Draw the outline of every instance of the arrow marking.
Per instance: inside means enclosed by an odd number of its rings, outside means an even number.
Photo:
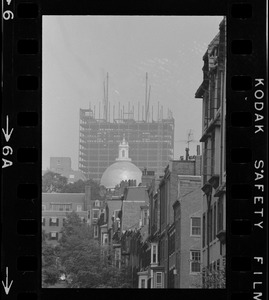
[[[10,289],[13,282],[13,279],[11,282],[9,286],[8,285],[8,267],[6,267],[6,280],[5,285],[3,281],[2,282],[6,295],[8,295]]]
[[[6,132],[2,127],[2,131],[5,137],[6,142],[8,142],[10,138],[13,131],[13,127],[9,133],[8,130],[8,124],[9,126],[8,122],[9,124],[8,114],[6,117]]]

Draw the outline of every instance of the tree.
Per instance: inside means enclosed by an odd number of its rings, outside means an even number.
[[[65,177],[57,173],[50,171],[48,171],[43,175],[42,180],[42,192],[49,193],[55,192],[58,193],[84,193],[85,191],[85,186],[90,186],[91,188],[91,199],[103,199],[105,195],[105,190],[106,190],[104,186],[100,186],[99,183],[95,182],[94,180],[90,179],[86,181],[81,180],[81,179],[73,183],[68,183],[68,179]]]
[[[57,173],[51,172],[53,171],[49,171],[45,173],[42,178],[42,192],[49,193],[55,192],[58,193],[62,192],[63,188],[67,185],[67,178]]]
[[[59,267],[58,260],[58,249],[52,245],[47,243],[44,239],[42,242],[42,286],[46,287],[46,286],[55,284],[58,282],[61,271]]]
[[[124,276],[124,272],[114,266],[112,257],[114,257],[114,253],[113,249],[107,246],[101,246],[98,241],[93,239],[91,227],[81,221],[74,211],[68,215],[62,231],[62,237],[60,240],[59,250],[60,261],[66,276],[69,280],[67,283],[69,288],[123,288],[126,281]]]
[[[62,192],[67,193],[84,193],[85,191],[85,186],[90,186],[91,188],[91,199],[102,199],[104,196],[104,187],[99,185],[98,183],[91,179],[84,181],[80,179],[80,180],[77,181],[73,183],[70,183],[63,187]]]

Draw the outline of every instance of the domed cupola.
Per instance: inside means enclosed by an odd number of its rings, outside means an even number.
[[[123,180],[136,180],[137,186],[141,181],[142,173],[140,169],[131,162],[131,158],[129,158],[129,147],[128,143],[123,136],[123,139],[119,146],[118,158],[116,158],[116,162],[109,166],[102,175],[100,184],[104,186],[109,189],[114,189],[117,184],[119,184]]]

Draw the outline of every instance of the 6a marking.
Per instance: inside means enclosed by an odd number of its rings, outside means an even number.
[[[12,133],[14,129],[12,128],[9,132],[9,119],[7,114],[6,119],[6,126],[5,131],[3,127],[2,130],[3,133],[5,138],[6,143],[7,142],[10,140]],[[13,155],[13,148],[8,145],[7,145],[2,148],[2,152],[3,156]],[[2,168],[4,168],[9,167],[13,165],[13,162],[10,160],[3,158],[2,159],[2,163],[3,161]]]
[[[3,19],[6,20],[13,19],[14,17],[14,13],[10,10],[5,10],[3,13]],[[7,5],[10,5],[12,1],[13,0],[6,0]]]

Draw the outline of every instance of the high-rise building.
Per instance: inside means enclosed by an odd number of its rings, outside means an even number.
[[[106,168],[112,164],[118,155],[118,146],[125,136],[130,148],[129,155],[132,159],[132,161],[138,168],[142,170],[146,168],[154,171],[157,176],[161,175],[169,160],[173,159],[174,145],[174,119],[170,110],[166,119],[163,118],[162,108],[158,113],[155,121],[153,118],[153,108],[151,118],[148,117],[148,113],[144,115],[142,110],[142,120],[139,119],[139,113],[136,121],[134,117],[133,109],[125,113],[123,108],[123,113],[119,113],[118,118],[115,118],[115,107],[113,107],[113,117],[111,122],[107,115],[101,118],[99,112],[99,118],[95,118],[95,109],[80,109],[79,159],[79,168],[86,177],[99,181]]]

